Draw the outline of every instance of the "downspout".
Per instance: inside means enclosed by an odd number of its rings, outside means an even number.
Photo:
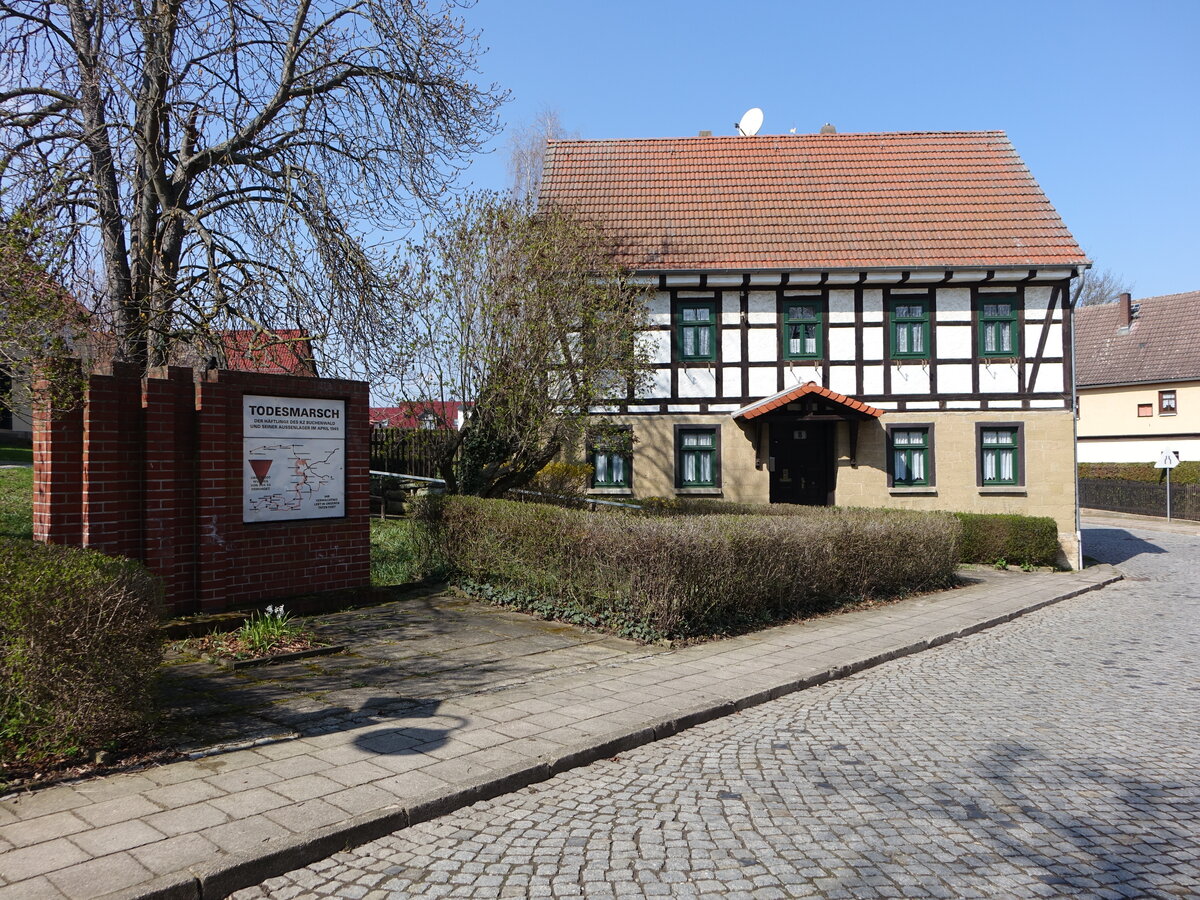
[[[1069,307],[1067,311],[1070,319],[1071,365],[1071,396],[1073,473],[1075,488],[1075,531],[1077,547],[1075,569],[1083,570],[1083,559],[1078,452],[1078,421],[1079,411],[1076,379],[1077,349],[1075,338],[1075,308],[1082,285],[1082,274],[1072,297],[1069,280],[1067,295]]]

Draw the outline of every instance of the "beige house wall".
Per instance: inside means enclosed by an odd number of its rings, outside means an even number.
[[[1079,462],[1152,462],[1158,459],[1164,449],[1172,450],[1183,460],[1200,460],[1200,381],[1080,389],[1078,393],[1079,405]],[[1177,414],[1159,413],[1159,393],[1162,389],[1176,391]],[[1137,411],[1139,404],[1150,404],[1152,415],[1139,418]]]
[[[836,431],[836,504],[840,506],[879,507],[1049,516],[1056,521],[1067,560],[1074,563],[1079,542],[1075,528],[1075,468],[1072,414],[1064,410],[993,410],[974,412],[895,412],[859,425],[856,463],[849,458],[849,424],[838,423]],[[769,503],[769,471],[756,467],[754,436],[759,420],[743,423],[724,413],[613,417],[612,422],[633,427],[633,497],[713,496],[733,502]],[[977,485],[976,423],[1023,422],[1025,485],[1013,488],[982,488]],[[925,423],[934,425],[933,451],[935,482],[933,489],[887,488],[887,424]],[[715,426],[720,429],[721,488],[680,490],[675,487],[675,427],[681,425]],[[765,431],[760,446],[766,447]]]

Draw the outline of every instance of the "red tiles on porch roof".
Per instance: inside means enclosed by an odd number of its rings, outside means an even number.
[[[808,382],[789,390],[772,396],[750,406],[740,413],[739,418],[752,419],[781,407],[807,394],[814,394],[851,409],[873,417],[880,417],[884,411],[868,405],[854,398],[833,391],[814,382]]]

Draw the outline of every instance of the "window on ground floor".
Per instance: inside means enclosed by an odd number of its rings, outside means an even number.
[[[718,487],[720,482],[719,459],[719,440],[718,429],[714,427],[693,427],[677,426],[676,433],[677,486],[682,488],[703,487]]]
[[[987,424],[978,424],[979,482],[982,486],[1011,486],[1024,484],[1022,439],[1023,427],[1017,423]]]
[[[594,437],[590,443],[589,452],[590,462],[593,468],[592,488],[630,488],[632,481],[632,455],[630,446],[631,434],[626,432],[621,434],[611,434]]]
[[[930,486],[934,484],[932,450],[932,425],[893,425],[888,428],[890,448],[889,486],[902,487]]]

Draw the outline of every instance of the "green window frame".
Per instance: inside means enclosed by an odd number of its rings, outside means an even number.
[[[700,301],[681,301],[677,304],[676,315],[676,350],[678,359],[682,361],[714,361],[717,356],[717,318],[715,301],[702,300]]]
[[[994,426],[982,425],[980,429],[981,481],[984,486],[993,486],[1016,485],[1021,482],[1019,428],[1015,426]]]
[[[618,440],[606,440],[600,439],[592,445],[590,455],[593,468],[592,488],[629,488],[631,484],[632,462],[632,454]]]
[[[932,482],[932,470],[930,457],[930,436],[928,427],[907,427],[895,426],[890,433],[892,448],[892,473],[894,486],[929,486]]]
[[[782,301],[783,309],[782,338],[782,355],[784,359],[823,359],[823,312],[819,298],[786,298]]]
[[[678,428],[677,435],[678,486],[682,488],[703,487],[717,487],[719,482],[718,438],[716,428]]]
[[[899,359],[908,358],[926,358],[930,357],[929,342],[929,326],[930,298],[926,295],[908,297],[904,296],[891,298],[890,319],[891,357]]]
[[[1020,356],[1020,336],[1018,326],[1017,304],[1015,295],[981,295],[978,304],[978,351],[980,358]]]

